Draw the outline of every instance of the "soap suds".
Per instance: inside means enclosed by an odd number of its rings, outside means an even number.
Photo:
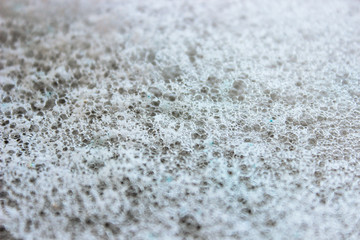
[[[284,1],[155,1],[15,0],[0,2],[0,116],[1,120],[0,163],[0,238],[11,239],[322,239],[360,239],[359,195],[360,125],[360,75],[359,66],[360,6],[358,1]]]

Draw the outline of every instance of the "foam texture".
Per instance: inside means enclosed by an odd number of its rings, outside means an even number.
[[[0,178],[0,238],[5,239],[294,239],[360,239],[360,103],[360,2],[356,0],[338,0],[214,1],[167,1],[23,0],[2,0],[0,4],[0,96],[1,105]]]

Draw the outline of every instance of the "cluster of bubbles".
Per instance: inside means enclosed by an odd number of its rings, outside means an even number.
[[[360,19],[348,13],[353,6],[337,3],[328,11],[316,3],[297,2],[295,11],[290,2],[278,1],[285,10],[298,12],[298,17],[321,22],[322,15],[304,11],[312,7],[324,13],[332,30],[320,24],[311,30],[301,23],[290,24],[287,18],[297,19],[287,15],[277,15],[274,6],[259,7],[246,1],[242,4],[211,2],[205,5],[201,3],[156,1],[152,3],[108,1],[107,5],[94,2],[93,7],[86,7],[88,1],[8,1],[0,3],[0,121],[1,126],[0,153],[0,238],[53,239],[244,239],[281,238],[292,231],[290,238],[350,238],[359,235],[354,209],[358,207],[359,176],[356,171],[359,167],[360,92],[358,62],[359,56],[353,43],[343,44]],[[328,49],[334,52],[328,60]]]

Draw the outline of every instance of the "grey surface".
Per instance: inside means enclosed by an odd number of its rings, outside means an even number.
[[[0,1],[0,93],[1,97],[0,186],[0,224],[4,226],[0,234],[1,239],[174,239],[360,239],[359,203],[360,118],[359,99],[360,95],[359,46],[360,27],[359,1],[63,1],[33,1]]]

